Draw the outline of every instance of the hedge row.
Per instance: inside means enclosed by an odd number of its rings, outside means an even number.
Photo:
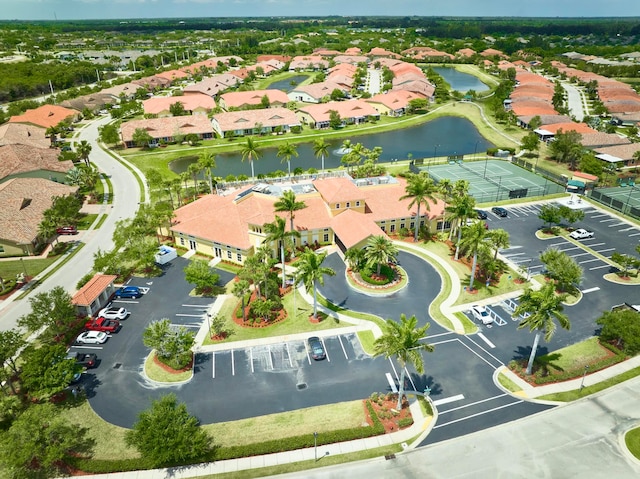
[[[208,456],[202,458],[200,462],[212,462],[222,460],[263,455],[305,448],[314,447],[314,437],[312,433],[304,436],[296,436],[240,446],[214,448]],[[143,459],[111,460],[97,460],[76,458],[71,465],[81,471],[93,474],[152,469],[152,464],[147,460]],[[345,429],[319,433],[317,437],[317,445],[323,445],[370,437],[384,434],[384,427],[377,416],[370,402],[366,400],[366,406],[374,425],[351,429]]]

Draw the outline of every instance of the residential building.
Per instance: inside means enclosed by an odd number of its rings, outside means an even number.
[[[331,111],[336,111],[340,117],[343,125],[352,124],[361,124],[366,122],[371,119],[380,119],[380,113],[371,105],[363,100],[355,99],[344,101],[333,101],[321,104],[303,106],[298,109],[297,113],[302,123],[308,125],[312,128],[317,129],[329,128]]]
[[[64,120],[76,121],[80,115],[78,111],[56,105],[50,105],[46,104],[39,107],[27,111],[20,115],[12,116],[9,120],[10,123],[27,123],[46,128],[52,127],[57,125]]]
[[[213,98],[219,94],[219,93],[236,86],[243,82],[237,76],[226,73],[212,76],[194,84],[184,88],[185,95],[195,93],[200,93],[205,94]]]
[[[46,129],[42,127],[30,124],[14,123],[6,123],[0,125],[0,145],[17,144],[22,144],[38,148],[48,148],[52,145],[50,139],[45,136]]]
[[[219,102],[220,106],[226,110],[235,109],[244,109],[261,108],[265,95],[269,101],[269,107],[285,107],[290,100],[286,93],[280,90],[253,90],[251,91],[242,91],[225,93],[220,96]]]
[[[142,102],[145,114],[161,117],[173,116],[171,112],[171,106],[179,102],[181,103],[186,113],[192,115],[208,115],[216,106],[215,100],[211,96],[200,93],[194,93],[187,95],[164,97],[156,97],[150,98]]]
[[[135,120],[123,123],[120,127],[121,138],[127,148],[136,146],[133,139],[136,129],[144,129],[152,137],[151,145],[156,145],[161,142],[174,142],[176,135],[182,135],[195,134],[201,139],[209,139],[213,138],[213,129],[209,120],[205,115],[193,115],[187,116],[166,117],[153,119]]]
[[[409,107],[410,101],[416,99],[424,99],[426,98],[422,95],[408,91],[398,90],[376,95],[364,101],[370,104],[382,115],[395,116],[395,117],[404,115]]]
[[[14,178],[44,178],[64,184],[66,175],[74,166],[73,162],[69,160],[63,161],[58,161],[59,151],[57,148],[40,148],[29,145],[19,144],[10,144],[0,146],[0,184]]]
[[[311,55],[309,56],[297,56],[292,59],[289,65],[289,71],[302,70],[326,70],[329,66],[329,62],[320,55]]]
[[[307,103],[318,103],[328,100],[334,90],[338,90],[344,93],[348,93],[349,89],[344,86],[332,81],[328,80],[327,81],[298,86],[297,86],[287,94],[290,100]]]
[[[249,135],[256,134],[282,133],[289,132],[292,128],[301,126],[300,120],[293,111],[282,107],[274,108],[226,112],[213,115],[211,122],[212,128],[220,137]]]
[[[36,254],[45,239],[38,236],[38,226],[42,222],[44,212],[52,206],[54,197],[65,196],[76,193],[77,187],[65,185],[41,178],[14,178],[0,184],[0,233],[0,257],[10,257]]]

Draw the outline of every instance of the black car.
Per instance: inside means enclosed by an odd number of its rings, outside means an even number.
[[[504,218],[508,216],[508,214],[507,210],[501,207],[496,207],[493,207],[491,211],[498,216]]]
[[[67,353],[67,359],[72,359],[76,361],[76,363],[83,367],[88,369],[96,366],[97,359],[97,355],[95,353],[91,353],[73,352],[71,351]]]
[[[475,212],[477,216],[477,219],[484,220],[488,218],[488,216],[487,212],[482,210],[476,209]]]
[[[315,360],[322,360],[326,358],[326,355],[322,341],[317,337],[309,337],[308,341],[311,357]]]

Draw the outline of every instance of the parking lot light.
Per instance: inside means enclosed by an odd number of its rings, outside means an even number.
[[[316,432],[314,432],[314,454],[315,460],[317,463],[317,437],[318,433]]]

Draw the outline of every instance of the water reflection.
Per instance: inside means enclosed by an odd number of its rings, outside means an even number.
[[[273,82],[266,87],[266,89],[276,89],[281,90],[288,93],[294,89],[300,83],[309,77],[306,75],[295,75],[295,76]]]
[[[450,85],[451,89],[465,93],[471,90],[478,92],[486,91],[490,88],[476,77],[476,76],[458,71],[454,68],[448,67],[433,67],[433,70],[441,76]]]
[[[453,155],[471,155],[483,152],[494,146],[480,135],[473,123],[462,117],[442,117],[427,123],[405,129],[358,136],[356,131],[349,139],[352,144],[362,143],[364,147],[371,149],[377,146],[382,147],[381,162],[388,162],[398,159],[439,157]],[[241,152],[245,141],[241,138],[233,140],[237,147],[237,152],[222,153],[216,154],[217,167],[214,171],[214,176],[225,177],[229,175],[251,175],[251,169],[248,161],[243,162]],[[256,143],[263,157],[254,162],[255,175],[266,174],[278,170],[287,171],[287,166],[277,155],[277,148],[261,148],[261,137],[256,137]],[[321,169],[321,160],[314,155],[312,142],[297,144],[299,156],[291,158],[291,169],[301,168],[305,170],[312,168]],[[344,140],[326,140],[329,145],[329,156],[325,158],[325,168],[335,168],[341,165],[340,160],[345,153],[341,150]],[[195,161],[193,153],[185,152],[185,157],[171,162],[169,166],[172,171],[179,174],[187,170],[188,166]],[[265,136],[263,141],[270,138]]]

